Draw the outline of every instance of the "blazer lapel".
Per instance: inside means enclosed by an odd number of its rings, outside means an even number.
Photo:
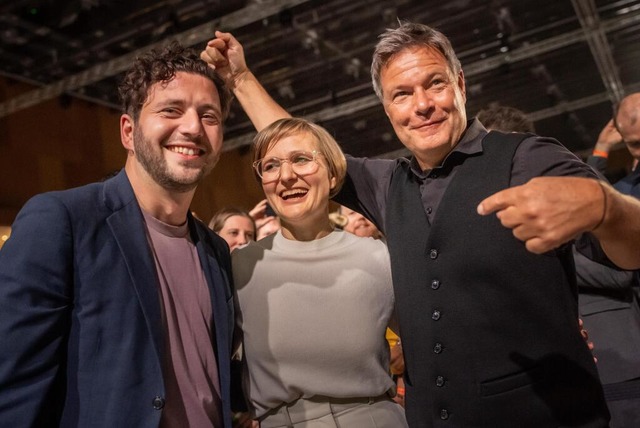
[[[231,297],[230,292],[230,283],[226,272],[221,269],[218,260],[219,255],[213,245],[205,245],[208,241],[204,231],[195,226],[195,221],[190,218],[190,229],[197,231],[194,237],[200,260],[211,294],[213,314],[213,326],[215,331],[216,347],[216,351],[222,349],[226,349],[231,353],[231,343],[230,339],[233,326],[233,319],[232,308],[227,307],[227,303]]]
[[[153,340],[160,361],[164,351],[164,342],[157,274],[147,237],[144,221],[138,204],[124,170],[110,183],[105,184],[105,200],[107,205],[113,209],[113,214],[107,218],[107,222],[119,247],[126,264],[134,288],[144,315],[149,332]]]

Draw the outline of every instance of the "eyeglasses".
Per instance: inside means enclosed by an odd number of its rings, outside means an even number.
[[[258,160],[253,163],[253,167],[264,183],[279,180],[283,164],[289,162],[292,169],[295,174],[302,176],[313,174],[319,169],[319,164],[316,157],[322,154],[314,150],[311,152],[303,151],[293,152],[288,159],[283,159],[275,157],[263,158]]]

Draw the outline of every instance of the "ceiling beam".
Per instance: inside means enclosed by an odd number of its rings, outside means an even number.
[[[473,76],[496,69],[506,64],[511,64],[549,52],[560,49],[569,45],[587,40],[586,32],[581,29],[569,32],[535,43],[522,46],[502,55],[499,55],[463,65],[466,80]],[[358,112],[379,105],[379,101],[376,95],[372,93],[337,106],[333,106],[305,116],[307,119],[317,122],[328,121],[349,114]],[[617,17],[602,23],[600,29],[608,32],[620,29],[640,22],[640,12],[633,15]],[[578,106],[584,99],[552,107],[540,112],[529,113],[538,120],[568,111],[569,107]],[[242,146],[251,144],[255,132],[251,132],[225,140],[224,151],[232,150]],[[610,97],[610,92],[587,97],[592,105]],[[291,113],[300,110],[296,105],[288,108]],[[466,52],[461,52],[458,56],[464,56]],[[251,125],[247,122],[245,126]]]
[[[191,46],[208,41],[216,30],[223,28],[227,30],[238,28],[269,17],[289,8],[305,3],[311,0],[262,0],[253,2],[244,8],[161,41],[144,47],[109,61],[98,64],[86,70],[35,90],[20,95],[0,104],[0,118],[15,112],[38,104],[67,92],[73,91],[125,71],[130,67],[135,58],[153,48],[161,48],[175,40],[186,46]]]
[[[599,15],[594,0],[571,0],[591,51],[610,99],[613,103],[617,103],[623,98],[624,94],[623,86],[614,60],[606,34],[601,25]]]

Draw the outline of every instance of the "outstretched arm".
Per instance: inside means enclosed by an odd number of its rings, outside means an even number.
[[[208,42],[207,46],[201,53],[200,57],[212,67],[231,89],[254,126],[259,131],[278,119],[291,117],[267,92],[247,66],[242,45],[229,33],[215,31],[216,38]]]
[[[590,232],[597,238],[609,259],[623,269],[640,269],[640,200],[619,193],[608,184],[593,179],[576,177],[537,177],[522,185],[500,191],[482,201],[478,207],[478,214],[485,215],[495,213],[505,227],[511,228],[515,237],[525,242],[527,249],[534,253],[543,253],[553,249],[573,239],[581,233]]]

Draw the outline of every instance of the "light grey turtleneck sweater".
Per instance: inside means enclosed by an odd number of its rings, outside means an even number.
[[[255,416],[259,417],[271,409],[300,398],[307,398],[317,395],[345,398],[377,397],[392,387],[393,383],[388,373],[389,350],[384,333],[392,315],[394,302],[388,252],[384,243],[370,238],[360,238],[346,232],[336,231],[321,239],[305,242],[288,240],[279,232],[232,253],[236,297],[237,325],[243,335],[244,361],[244,389]]]

